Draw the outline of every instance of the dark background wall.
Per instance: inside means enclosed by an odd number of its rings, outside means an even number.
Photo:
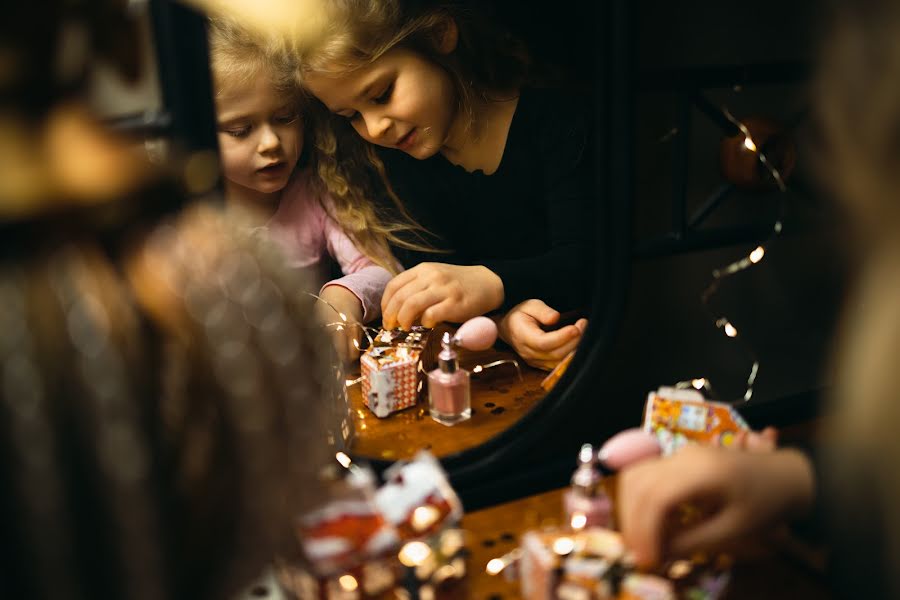
[[[767,246],[768,254],[760,265],[728,280],[713,300],[713,307],[729,317],[761,361],[754,399],[762,409],[749,411],[759,426],[772,419],[783,423],[807,418],[809,405],[789,400],[828,386],[830,346],[850,271],[840,219],[829,199],[816,188],[816,173],[808,164],[814,150],[809,144],[810,121],[796,131],[799,162],[787,194],[738,192],[709,219],[707,227],[752,223],[771,224],[780,208],[786,212],[786,232]],[[548,444],[540,452],[563,457],[583,441],[597,441],[625,426],[638,426],[647,391],[693,377],[709,377],[724,399],[740,398],[752,362],[743,348],[717,330],[699,298],[710,281],[712,270],[746,255],[756,244],[744,243],[711,250],[632,260],[626,308],[612,354],[599,369],[596,388],[564,431],[548,432]],[[819,4],[810,0],[741,2],[704,0],[691,2],[640,0],[635,3],[635,65],[639,78],[654,70],[796,61],[814,64],[819,27]],[[677,97],[669,90],[638,93],[635,105],[635,185],[633,235],[636,245],[664,234],[671,227],[671,199],[679,135]],[[537,50],[584,80],[594,72],[598,2],[511,2],[495,0],[500,11]],[[713,105],[727,107],[739,119],[760,115],[785,124],[810,105],[808,81],[777,85],[729,85],[704,92]],[[693,110],[688,144],[688,214],[724,182],[718,159],[722,131],[698,112]]]

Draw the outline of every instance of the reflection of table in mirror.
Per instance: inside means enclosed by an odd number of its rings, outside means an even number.
[[[476,365],[503,359],[517,359],[522,375],[521,381],[513,365],[505,364],[471,376],[472,419],[450,427],[434,422],[428,413],[427,398],[419,401],[415,406],[379,419],[363,403],[360,384],[352,385],[348,390],[356,433],[351,452],[356,456],[387,460],[410,459],[419,449],[428,449],[439,458],[477,446],[512,426],[547,394],[539,385],[548,373],[529,367],[510,350],[491,349],[477,352],[460,350],[460,366],[470,370]]]
[[[462,527],[470,532],[467,539],[471,553],[468,559],[468,572],[465,579],[438,594],[438,599],[449,600],[458,598],[511,599],[520,598],[518,582],[507,582],[503,576],[489,576],[484,571],[489,560],[502,556],[517,546],[521,535],[528,529],[562,525],[562,490],[555,490],[468,514],[462,520]],[[767,539],[760,536],[751,539],[737,558],[725,598],[731,600],[767,598],[778,599],[831,598],[821,573],[781,538]]]

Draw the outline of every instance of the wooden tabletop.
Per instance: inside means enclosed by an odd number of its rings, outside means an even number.
[[[558,526],[563,523],[562,490],[554,490],[465,515],[462,521],[463,528],[469,532],[467,543],[471,552],[466,579],[443,591],[441,598],[469,598],[473,600],[499,600],[520,598],[518,582],[508,582],[502,576],[489,576],[484,572],[488,561],[503,555],[516,547],[522,533],[531,528]],[[725,599],[729,600],[788,599],[826,599],[831,596],[815,563],[820,557],[778,535],[753,540],[738,557]]]
[[[361,386],[357,384],[350,387],[349,392],[356,434],[350,450],[354,455],[387,460],[410,459],[419,449],[427,449],[437,456],[441,457],[477,446],[510,427],[532,408],[546,393],[539,385],[548,373],[528,366],[518,358],[522,376],[521,381],[513,365],[502,365],[471,376],[471,391],[472,419],[449,427],[431,420],[427,407],[427,399],[421,400],[415,406],[380,419],[363,404]],[[470,370],[475,366],[503,359],[518,359],[511,350],[491,349],[478,352],[460,351],[460,366]]]

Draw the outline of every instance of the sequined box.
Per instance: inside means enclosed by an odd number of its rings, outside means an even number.
[[[668,455],[688,443],[697,443],[702,445],[727,447],[733,444],[737,433],[750,430],[745,421],[733,407],[723,403],[707,401],[699,392],[665,387],[648,395],[643,422],[643,429],[657,437],[664,455]]]
[[[433,352],[429,343],[431,329],[415,325],[409,331],[399,329],[379,331],[375,337],[372,346],[360,357],[363,400],[366,406],[379,418],[384,418],[395,412],[414,406],[423,394],[425,384],[423,374],[427,368],[434,363]]]

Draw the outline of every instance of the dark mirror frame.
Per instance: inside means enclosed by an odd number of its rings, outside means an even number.
[[[692,104],[712,118],[716,117],[696,91],[717,77],[732,80],[737,69],[747,84],[763,78],[782,82],[806,78],[808,67],[795,63],[772,66],[716,68],[703,71],[677,70],[644,77],[635,70],[635,8],[630,0],[607,0],[584,10],[595,50],[588,60],[594,119],[594,196],[597,200],[593,233],[597,242],[593,303],[585,337],[568,371],[553,390],[515,425],[479,446],[441,459],[468,511],[565,484],[573,467],[573,457],[582,441],[600,441],[619,430],[636,425],[634,404],[605,396],[603,386],[617,375],[610,366],[625,308],[634,260],[726,246],[762,239],[766,227],[744,225],[728,231],[697,233],[685,212],[684,173],[677,167],[673,174],[672,228],[665,237],[650,241],[632,239],[635,184],[635,100],[646,80],[681,92],[682,112],[688,120]],[[171,0],[150,0],[165,109],[150,128],[168,133],[189,151],[217,148],[204,20],[200,14]],[[748,404],[740,408],[752,425],[793,423],[817,414],[821,390],[814,389],[793,397]],[[378,471],[388,467],[389,462],[367,459]],[[603,419],[598,418],[598,403],[603,403]]]
[[[447,457],[443,461],[468,511],[568,483],[577,449],[584,440],[571,434],[571,424],[600,398],[599,386],[608,374],[604,366],[613,349],[628,293],[632,250],[632,207],[634,188],[634,76],[634,8],[631,0],[611,0],[594,5],[589,26],[596,42],[594,55],[589,57],[594,126],[593,177],[595,208],[593,235],[596,244],[593,301],[585,336],[566,374],[544,399],[513,426],[477,448]],[[602,439],[630,425],[631,414],[624,412],[597,424],[591,439]]]
[[[592,92],[595,119],[594,186],[597,203],[594,233],[598,242],[596,269],[591,275],[597,300],[593,305],[586,335],[568,371],[552,391],[514,426],[479,446],[441,459],[468,510],[518,496],[531,489],[545,488],[557,481],[564,461],[567,474],[573,440],[553,448],[553,452],[543,453],[540,449],[554,443],[552,433],[564,430],[566,423],[577,416],[580,404],[589,401],[602,371],[597,368],[611,349],[625,301],[630,267],[632,172],[632,11],[629,0],[613,0],[592,8],[595,38],[603,42],[590,60]],[[164,109],[152,115],[138,115],[119,121],[118,126],[136,134],[169,136],[189,151],[217,149],[204,20],[201,14],[171,0],[149,0]],[[389,462],[365,459],[381,472]],[[535,466],[544,476],[525,469],[529,465]],[[610,422],[608,433],[618,430]]]

